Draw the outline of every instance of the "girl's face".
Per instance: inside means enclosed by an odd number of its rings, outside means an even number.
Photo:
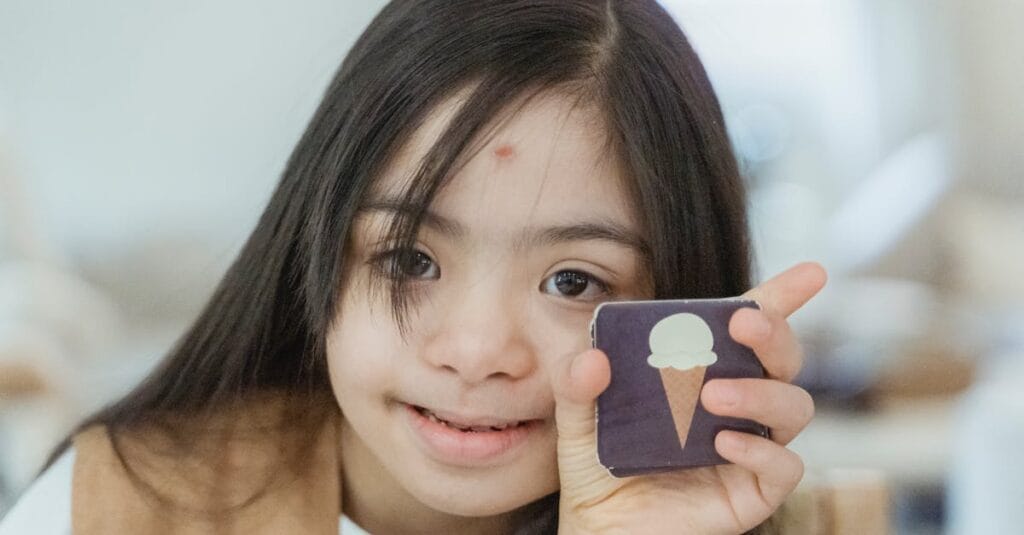
[[[569,99],[548,94],[525,107],[439,192],[419,233],[415,254],[378,258],[376,268],[387,270],[386,262],[396,263],[413,278],[408,342],[404,344],[392,319],[386,292],[368,293],[375,256],[388,248],[378,242],[394,212],[387,208],[454,111],[452,101],[438,108],[384,175],[355,222],[340,312],[329,334],[327,348],[332,386],[344,416],[341,441],[346,512],[367,515],[370,509],[396,516],[430,511],[477,517],[505,513],[557,490],[556,439],[551,375],[555,365],[590,347],[588,327],[594,307],[603,300],[647,297],[649,282],[642,268],[639,226],[613,160],[600,153],[602,133],[586,109],[571,110]]]

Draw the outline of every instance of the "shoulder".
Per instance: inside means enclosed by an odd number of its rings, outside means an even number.
[[[14,535],[28,533],[44,535],[58,534],[63,535],[71,533],[71,501],[72,475],[76,451],[71,446],[42,474],[34,481],[0,522],[0,535]]]

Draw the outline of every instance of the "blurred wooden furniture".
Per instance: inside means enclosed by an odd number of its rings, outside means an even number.
[[[819,473],[807,474],[801,484],[774,516],[764,532],[788,535],[885,535],[890,533],[890,493],[883,473],[879,470],[863,469],[832,469]]]

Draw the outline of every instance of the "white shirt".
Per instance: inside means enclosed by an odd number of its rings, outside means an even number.
[[[0,522],[0,535],[71,535],[71,507],[72,477],[75,453],[74,448],[68,448],[21,496],[12,508]],[[340,531],[345,535],[370,535],[343,515],[340,520]]]

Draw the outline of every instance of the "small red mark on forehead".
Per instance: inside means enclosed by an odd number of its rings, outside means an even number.
[[[515,148],[510,144],[505,143],[500,145],[494,149],[493,153],[497,158],[502,159],[508,159],[512,157],[515,153]]]

